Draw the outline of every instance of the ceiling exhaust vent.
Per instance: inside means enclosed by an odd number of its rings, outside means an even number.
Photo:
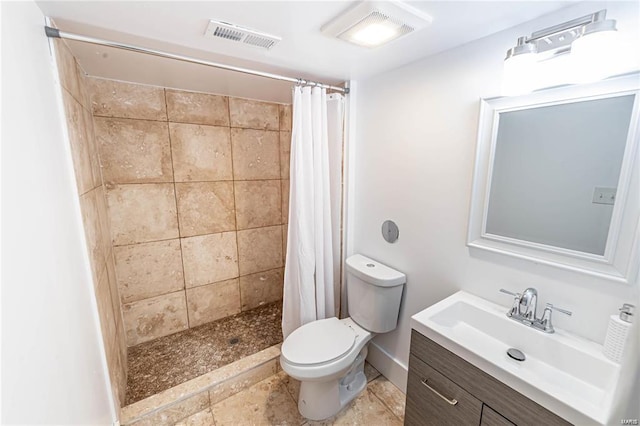
[[[262,32],[242,27],[237,25],[219,21],[210,20],[204,35],[210,38],[218,38],[230,41],[237,42],[256,47],[266,49],[270,49],[282,40],[280,37],[272,35]]]

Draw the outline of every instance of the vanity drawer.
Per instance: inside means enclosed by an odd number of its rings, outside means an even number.
[[[479,425],[482,413],[482,402],[474,397],[441,374],[414,356],[410,356],[409,373],[407,388],[407,397],[405,415],[405,425]]]
[[[482,416],[480,426],[515,426],[514,424],[488,406],[484,404],[482,412]]]
[[[560,425],[571,425],[568,422],[476,367],[416,331],[412,330],[410,355],[421,360],[475,397],[491,407],[507,419],[515,424],[523,426],[528,425],[536,426],[544,424],[545,426]]]

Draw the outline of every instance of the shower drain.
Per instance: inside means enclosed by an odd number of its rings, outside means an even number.
[[[229,344],[237,344],[239,342],[239,338],[238,337],[234,337],[228,340]]]

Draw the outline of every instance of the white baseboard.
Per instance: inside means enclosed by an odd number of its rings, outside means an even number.
[[[374,342],[369,342],[367,361],[403,392],[406,393],[407,380],[408,374],[408,367],[393,357]]]

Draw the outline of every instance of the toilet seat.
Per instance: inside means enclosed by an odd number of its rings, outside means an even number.
[[[343,322],[334,317],[308,323],[298,328],[285,339],[281,349],[281,354],[288,363],[309,366],[328,363],[342,357],[351,351],[356,342],[357,335],[355,331]]]

